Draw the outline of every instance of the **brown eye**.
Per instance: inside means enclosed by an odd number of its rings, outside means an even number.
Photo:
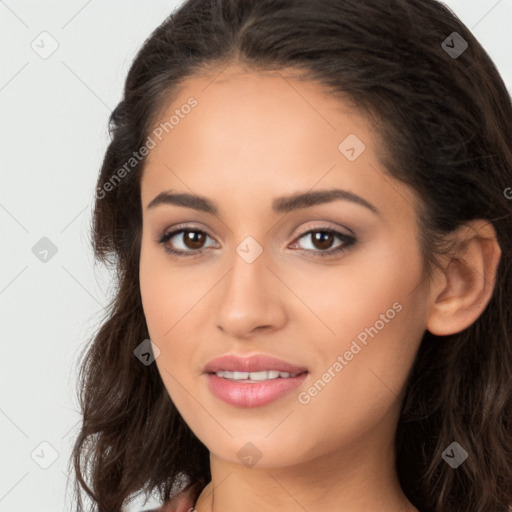
[[[325,250],[330,248],[335,238],[333,234],[329,232],[323,231],[317,231],[311,233],[313,242],[313,244],[316,248]]]
[[[346,250],[356,242],[356,239],[352,236],[346,235],[334,229],[328,228],[323,229],[313,229],[306,232],[297,238],[293,246],[304,250],[314,256],[333,256]],[[300,242],[302,239],[311,241],[311,248],[301,247]],[[332,247],[336,239],[341,240],[341,243]]]
[[[204,245],[209,235],[202,230],[194,229],[185,229],[177,229],[171,232],[162,234],[157,240],[157,242],[163,245],[165,250],[170,253],[176,255],[191,256],[196,255],[204,251]]]
[[[185,230],[183,231],[184,235],[183,240],[186,247],[193,250],[196,249],[200,249],[202,245],[206,239],[206,234],[199,231]]]

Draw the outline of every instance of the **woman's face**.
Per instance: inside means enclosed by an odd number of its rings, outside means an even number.
[[[425,329],[428,300],[419,252],[415,195],[403,184],[386,175],[375,154],[376,135],[368,119],[329,95],[317,84],[275,74],[261,75],[229,67],[219,76],[190,78],[161,120],[167,127],[156,126],[141,183],[143,226],[139,283],[151,341],[161,350],[156,362],[167,391],[187,424],[214,455],[232,463],[273,467],[296,464],[338,450],[354,453],[388,449],[395,427],[408,374]],[[291,379],[273,374],[250,375],[264,379],[258,383],[228,380],[204,372],[208,362],[223,355],[275,357],[308,372]],[[216,211],[215,215],[200,201],[177,204],[169,194],[192,194],[205,199]],[[158,238],[176,229],[187,229],[159,243]],[[235,362],[235,369],[244,370],[242,362]],[[343,193],[319,195],[337,189]],[[165,249],[182,251],[181,257]]]

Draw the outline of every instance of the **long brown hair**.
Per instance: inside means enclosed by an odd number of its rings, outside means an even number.
[[[475,323],[460,333],[439,337],[426,331],[412,368],[396,434],[397,471],[405,494],[420,511],[507,512],[512,502],[512,272],[511,267],[512,245],[512,109],[510,97],[491,59],[466,26],[447,7],[432,0],[191,0],[178,7],[148,38],[136,56],[127,77],[122,100],[110,116],[110,141],[100,172],[92,227],[94,251],[99,261],[112,265],[116,279],[115,295],[81,363],[79,378],[83,422],[74,447],[72,460],[76,474],[75,494],[80,511],[84,489],[100,512],[118,512],[131,495],[156,491],[166,501],[183,480],[196,484],[196,496],[211,478],[208,449],[198,440],[173,405],[155,365],[143,365],[134,355],[135,348],[149,336],[141,304],[138,275],[141,232],[140,176],[146,159],[125,165],[144,144],[160,111],[168,103],[186,78],[208,70],[219,70],[233,62],[260,70],[295,69],[377,118],[382,151],[379,156],[391,176],[411,186],[421,198],[421,247],[428,276],[442,250],[443,236],[471,219],[488,219],[494,225],[502,252],[495,288],[489,304]],[[455,440],[469,453],[467,460],[454,471],[442,458],[442,452]]]

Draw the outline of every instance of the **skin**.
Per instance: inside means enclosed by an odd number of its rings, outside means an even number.
[[[462,248],[443,260],[429,287],[424,279],[416,221],[418,199],[409,187],[387,175],[376,155],[378,139],[369,119],[313,82],[303,82],[281,72],[262,74],[230,65],[224,72],[190,78],[161,118],[165,120],[193,95],[199,104],[149,152],[141,183],[143,222],[140,269],[140,288],[150,337],[160,350],[156,363],[170,397],[189,426],[210,452],[212,480],[202,493],[195,508],[199,512],[272,511],[417,511],[401,491],[394,465],[393,440],[407,378],[425,329],[441,336],[459,331],[474,323],[490,299],[500,252],[492,225],[477,220],[454,234]],[[310,374],[299,388],[263,407],[240,408],[222,402],[209,391],[203,369],[210,360],[224,354],[269,354],[307,368]],[[278,215],[270,209],[274,198],[299,192],[333,188],[348,190],[375,206],[379,214],[348,200],[337,200]],[[396,302],[403,308],[349,361],[307,404],[299,403],[298,394],[308,390],[346,352],[360,333],[376,323]],[[218,215],[170,204],[146,208],[159,193],[170,190],[206,196],[218,206]],[[167,253],[156,238],[181,223],[208,233],[202,244],[188,244],[181,233],[166,244],[187,252],[206,247],[201,255],[179,258]],[[304,232],[328,227],[356,236],[357,242],[345,251],[329,257],[313,256],[344,244],[336,237],[322,246]],[[337,147],[350,134],[355,134],[367,147],[356,160],[350,162]],[[250,235],[264,251],[250,264],[235,250]],[[262,455],[254,466],[245,466],[236,455],[250,441]]]

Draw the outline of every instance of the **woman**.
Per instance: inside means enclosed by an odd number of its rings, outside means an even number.
[[[100,172],[94,216],[94,248],[99,259],[116,265],[118,285],[110,310],[87,352],[81,372],[83,424],[73,452],[77,480],[101,512],[117,512],[135,493],[159,490],[163,510],[229,511],[242,510],[506,512],[512,504],[511,260],[512,106],[503,81],[481,45],[453,13],[436,1],[191,0],[183,4],[148,38],[129,70],[123,98],[111,116],[112,138]]]

